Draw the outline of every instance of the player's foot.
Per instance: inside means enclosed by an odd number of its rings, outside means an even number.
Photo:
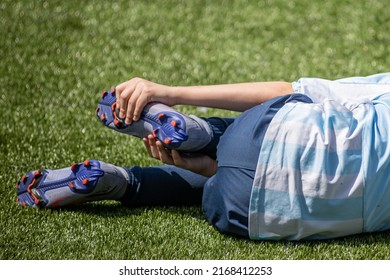
[[[212,131],[207,122],[193,115],[187,116],[176,111],[170,107],[160,103],[150,103],[144,107],[139,121],[134,122],[130,125],[126,125],[118,116],[118,111],[116,108],[116,100],[115,87],[109,91],[103,92],[96,111],[96,114],[102,124],[119,132],[142,138],[152,134],[168,148],[186,151],[198,151],[207,145],[211,141]]]
[[[52,208],[66,206],[70,204],[107,199],[119,200],[124,194],[126,190],[128,182],[128,175],[124,169],[96,160],[87,160],[82,163],[74,164],[70,167],[56,170],[39,170],[30,172],[21,178],[17,183],[17,201],[20,205],[25,206],[45,207]]]

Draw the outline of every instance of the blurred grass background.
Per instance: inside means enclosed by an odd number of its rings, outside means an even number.
[[[162,1],[88,0],[84,1],[0,0],[0,115],[3,122],[0,127],[0,259],[388,259],[390,255],[390,236],[388,232],[361,235],[326,241],[300,242],[255,242],[222,235],[206,222],[199,207],[178,207],[127,209],[114,202],[91,203],[67,209],[49,210],[24,209],[15,204],[15,183],[22,175],[31,170],[43,168],[61,168],[72,163],[94,158],[119,165],[155,165],[159,163],[148,157],[140,141],[104,128],[96,119],[94,112],[101,91],[136,76],[171,85],[192,85],[275,80],[293,81],[303,76],[314,76],[332,79],[390,71],[390,17],[387,0],[339,0],[300,0],[294,1],[274,0]],[[195,108],[180,106],[182,111],[203,116],[230,116],[234,113],[218,110],[199,111]]]

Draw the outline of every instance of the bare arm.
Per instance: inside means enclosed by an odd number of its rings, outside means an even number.
[[[293,92],[291,83],[283,82],[256,82],[252,83],[227,84],[221,85],[200,86],[178,87],[172,88],[172,94],[175,99],[175,103],[179,104],[201,106],[232,110],[241,112],[264,102],[272,98],[282,95],[288,94]]]
[[[125,122],[129,124],[133,121],[138,120],[142,110],[145,105],[150,102],[161,102],[171,106],[176,105],[189,105],[209,107],[239,111],[244,111],[274,97],[294,92],[291,83],[285,82],[261,82],[232,84],[201,86],[180,86],[174,87],[162,85],[138,78],[134,78],[117,86],[117,107],[120,108],[120,117],[125,118]]]

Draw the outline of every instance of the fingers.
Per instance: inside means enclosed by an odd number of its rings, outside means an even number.
[[[172,150],[171,154],[172,160],[174,164],[174,165],[185,168],[186,166],[186,165],[184,161],[184,160],[180,154],[177,150]]]
[[[173,165],[175,164],[173,160],[171,155],[168,152],[160,141],[157,141],[156,144],[158,151],[160,160],[164,163],[167,164]]]
[[[133,93],[137,90],[138,84],[143,80],[139,78],[134,78],[126,82],[120,84],[116,86],[116,105],[118,109],[119,107],[119,118],[124,119],[125,119],[126,124],[131,124],[132,119],[132,115],[128,116],[127,117],[128,106],[130,103],[131,98],[133,95]],[[133,110],[132,108],[131,113]],[[134,96],[133,99],[134,101]]]
[[[176,165],[175,161],[174,161],[172,156],[163,145],[163,144],[152,135],[148,135],[148,137],[144,138],[143,139],[144,144],[149,155],[154,158],[159,160],[165,164]],[[177,153],[179,152],[174,151]],[[179,157],[181,156],[176,156]]]
[[[130,125],[134,119],[135,122],[135,120],[133,115],[136,101],[142,93],[142,89],[140,86],[136,86],[133,90],[130,97],[129,96],[128,103],[124,106],[128,108],[127,109],[123,108],[123,111],[126,111],[126,115],[125,123]],[[122,111],[122,106],[121,109]]]
[[[126,87],[119,95],[119,117],[127,120],[125,121],[127,124],[131,124],[129,122],[132,118],[129,117],[125,114],[127,114],[128,104],[131,97],[135,89],[135,85],[131,84],[130,84],[126,86]]]
[[[127,82],[124,82],[116,86],[117,93],[118,92],[120,93],[118,94],[122,93],[122,91],[126,88],[127,84],[129,84],[130,81],[125,81]]]
[[[158,149],[156,143],[157,142],[156,138],[152,135],[148,135],[148,137],[146,138],[144,138],[144,144],[146,148],[149,155],[153,158],[160,160],[160,157]]]
[[[150,95],[144,92],[144,94],[140,95],[137,100],[135,104],[135,106],[133,114],[133,119],[134,121],[138,121],[141,115],[143,108],[151,101],[150,99]]]
[[[149,135],[148,137],[143,139],[146,148],[149,155],[154,158],[159,160],[166,164],[174,165],[178,167],[183,168],[202,175],[207,177],[211,177],[217,172],[218,166],[216,161],[205,155],[201,156],[193,157],[184,157],[176,150],[171,150],[171,153],[168,152],[163,145],[162,142],[158,141],[153,135]]]
[[[135,78],[120,84],[116,88],[116,99],[117,97],[116,105],[119,110],[119,118],[124,119],[126,124],[130,125],[134,121],[139,120],[140,116],[145,105],[151,101],[151,95],[152,91],[153,83],[139,78]]]
[[[130,82],[131,81],[128,81],[124,82],[120,84],[115,87],[116,89],[116,108],[120,109],[120,96],[125,89],[126,87]]]
[[[142,139],[145,147],[150,157],[153,157],[150,144],[149,143],[148,137],[147,139],[146,137]]]

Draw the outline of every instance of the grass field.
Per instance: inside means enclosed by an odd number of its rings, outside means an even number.
[[[354,259],[390,259],[390,236],[388,232],[355,236],[328,241],[302,242],[254,242],[221,235],[205,221],[200,208],[155,208],[127,209],[114,202],[100,202],[59,210],[38,210],[19,207],[15,202],[15,183],[25,173],[33,169],[65,167],[72,163],[94,158],[119,165],[154,165],[159,163],[148,157],[140,141],[105,129],[93,115],[101,91],[135,76],[143,77],[163,84],[190,85],[272,80],[295,80],[302,76],[315,76],[333,79],[346,76],[365,75],[390,70],[390,17],[387,0],[299,0],[175,1],[171,0],[157,1],[75,1],[20,1],[0,0],[0,114],[2,121],[0,128],[0,259]],[[230,112],[214,110],[199,111],[195,108],[181,106],[182,111],[205,115],[231,116]]]

